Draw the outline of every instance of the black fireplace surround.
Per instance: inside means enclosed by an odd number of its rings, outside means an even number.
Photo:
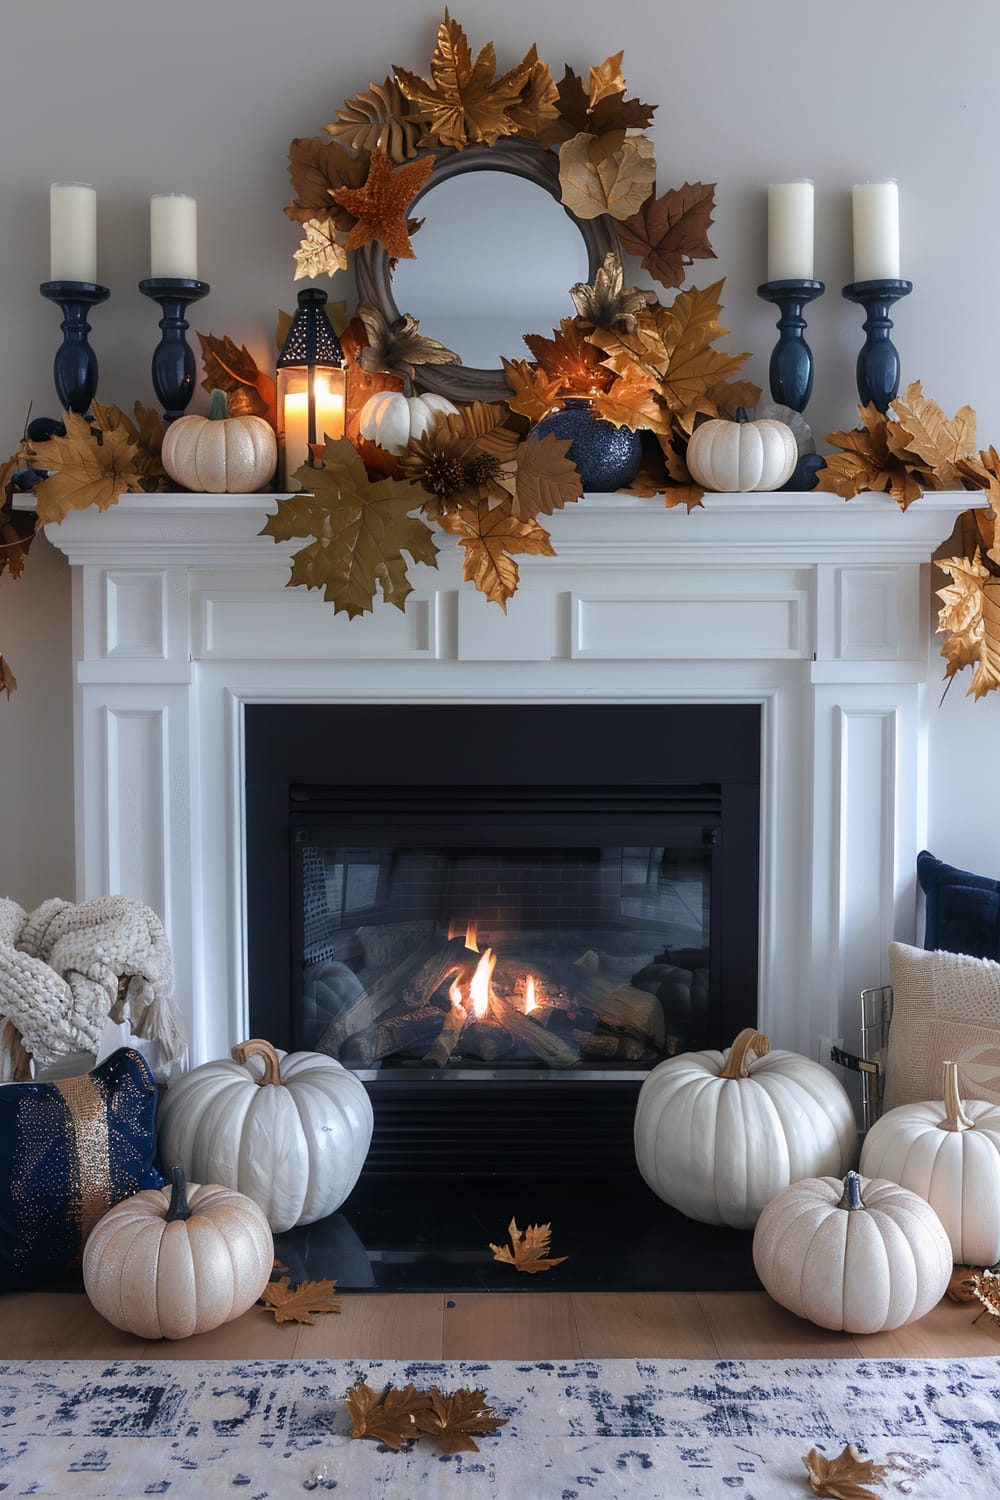
[[[757,705],[673,704],[347,704],[249,705],[245,708],[247,912],[251,1031],[285,1048],[327,1050],[360,1073],[372,1098],[377,1124],[365,1177],[609,1180],[635,1174],[631,1137],[636,1095],[646,1071],[672,1052],[725,1045],[757,1016],[760,721]],[[471,1011],[466,923],[498,956],[496,1014],[478,1025]],[[315,1011],[311,982],[331,970],[349,981],[354,1027]],[[679,888],[697,909],[688,945],[672,946],[668,894]],[[387,992],[396,973],[431,975],[420,995],[393,1006]],[[545,1030],[521,1019],[527,971],[538,974]],[[437,981],[437,964],[454,950],[466,961],[464,993]],[[604,1018],[600,995],[613,991],[615,1005],[654,1015],[655,1026]],[[697,1002],[668,984],[660,976],[696,975]],[[381,970],[372,970],[371,933],[391,937]],[[399,934],[412,930],[414,966],[399,965]],[[491,1020],[512,1018],[513,1037]],[[317,889],[325,925],[316,927]]]

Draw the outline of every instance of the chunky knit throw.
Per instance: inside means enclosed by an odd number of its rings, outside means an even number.
[[[0,897],[0,1012],[20,1033],[24,1047],[39,1064],[76,1051],[97,1053],[106,1020],[129,1022],[134,1035],[159,1042],[166,1058],[176,1057],[184,1046],[172,997],[172,957],[161,920],[151,908],[134,899],[114,894],[75,905],[54,897],[28,914],[13,900]],[[7,1072],[0,1058],[0,1078]]]

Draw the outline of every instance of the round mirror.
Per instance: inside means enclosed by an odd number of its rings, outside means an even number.
[[[521,140],[503,138],[494,145],[439,152],[429,182],[409,207],[409,215],[426,220],[414,240],[415,260],[400,260],[393,272],[384,248],[373,241],[356,252],[358,299],[375,307],[390,322],[406,312],[419,321],[421,333],[437,340],[460,355],[462,365],[419,366],[419,386],[455,400],[505,400],[509,394],[499,360],[529,357],[522,340],[525,333],[549,334],[561,319],[575,313],[568,289],[577,282],[591,280],[616,241],[605,217],[581,221],[561,206],[557,154]]]
[[[548,335],[561,318],[575,314],[568,287],[589,277],[589,256],[576,223],[550,194],[531,181],[499,171],[479,171],[435,183],[420,200],[418,213],[425,220],[414,242],[417,258],[398,262],[392,286],[397,306],[419,318],[421,330],[458,354],[465,366],[495,370],[503,356],[509,359],[529,358],[522,338],[527,331]]]

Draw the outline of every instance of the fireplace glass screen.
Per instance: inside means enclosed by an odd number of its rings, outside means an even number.
[[[418,1076],[460,1072],[644,1072],[664,1057],[705,1044],[709,1036],[713,831],[703,826],[681,828],[667,845],[386,846],[338,842],[326,829],[307,826],[293,830],[294,909],[301,913],[294,944],[300,956],[302,1046],[331,1055],[364,1075]]]

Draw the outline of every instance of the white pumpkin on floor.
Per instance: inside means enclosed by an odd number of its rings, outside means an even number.
[[[861,1155],[861,1170],[868,1175],[887,1178],[918,1194],[933,1206],[949,1236],[955,1261],[963,1265],[992,1266],[1000,1259],[1000,1108],[994,1102],[960,1099],[957,1063],[944,1061],[944,1101],[922,1102],[899,1106],[883,1115],[868,1132]]]
[[[839,1081],[824,1067],[797,1053],[770,1050],[768,1039],[750,1027],[741,1032],[728,1052],[708,1051],[681,1054],[657,1065],[647,1076],[640,1091],[635,1118],[635,1152],[642,1178],[658,1196],[691,1218],[712,1224],[751,1229],[767,1202],[796,1179],[844,1171],[855,1157],[857,1127],[849,1098]]]
[[[282,1053],[258,1038],[234,1046],[231,1057],[198,1066],[169,1087],[159,1113],[159,1149],[162,1160],[180,1164],[191,1178],[225,1183],[259,1203],[275,1233],[317,1221],[334,1212],[352,1191],[368,1153],[373,1129],[372,1106],[361,1081],[332,1057],[314,1052]]]
[[[890,1181],[862,1177],[852,1171],[843,1182],[835,1176],[794,1182],[762,1211],[753,1240],[753,1257],[758,1276],[772,1298],[798,1316],[826,1328],[862,1334],[894,1329],[924,1317],[943,1297],[952,1272],[951,1244],[944,1227],[926,1200]]]
[[[274,1259],[272,1234],[262,1210],[249,1198],[217,1184],[186,1184],[181,1168],[175,1168],[171,1188],[145,1190],[119,1203],[100,1219],[87,1240],[82,1260],[85,1290],[97,1311],[116,1327],[147,1339],[179,1339],[208,1331],[243,1314],[259,1299],[270,1277]]]

